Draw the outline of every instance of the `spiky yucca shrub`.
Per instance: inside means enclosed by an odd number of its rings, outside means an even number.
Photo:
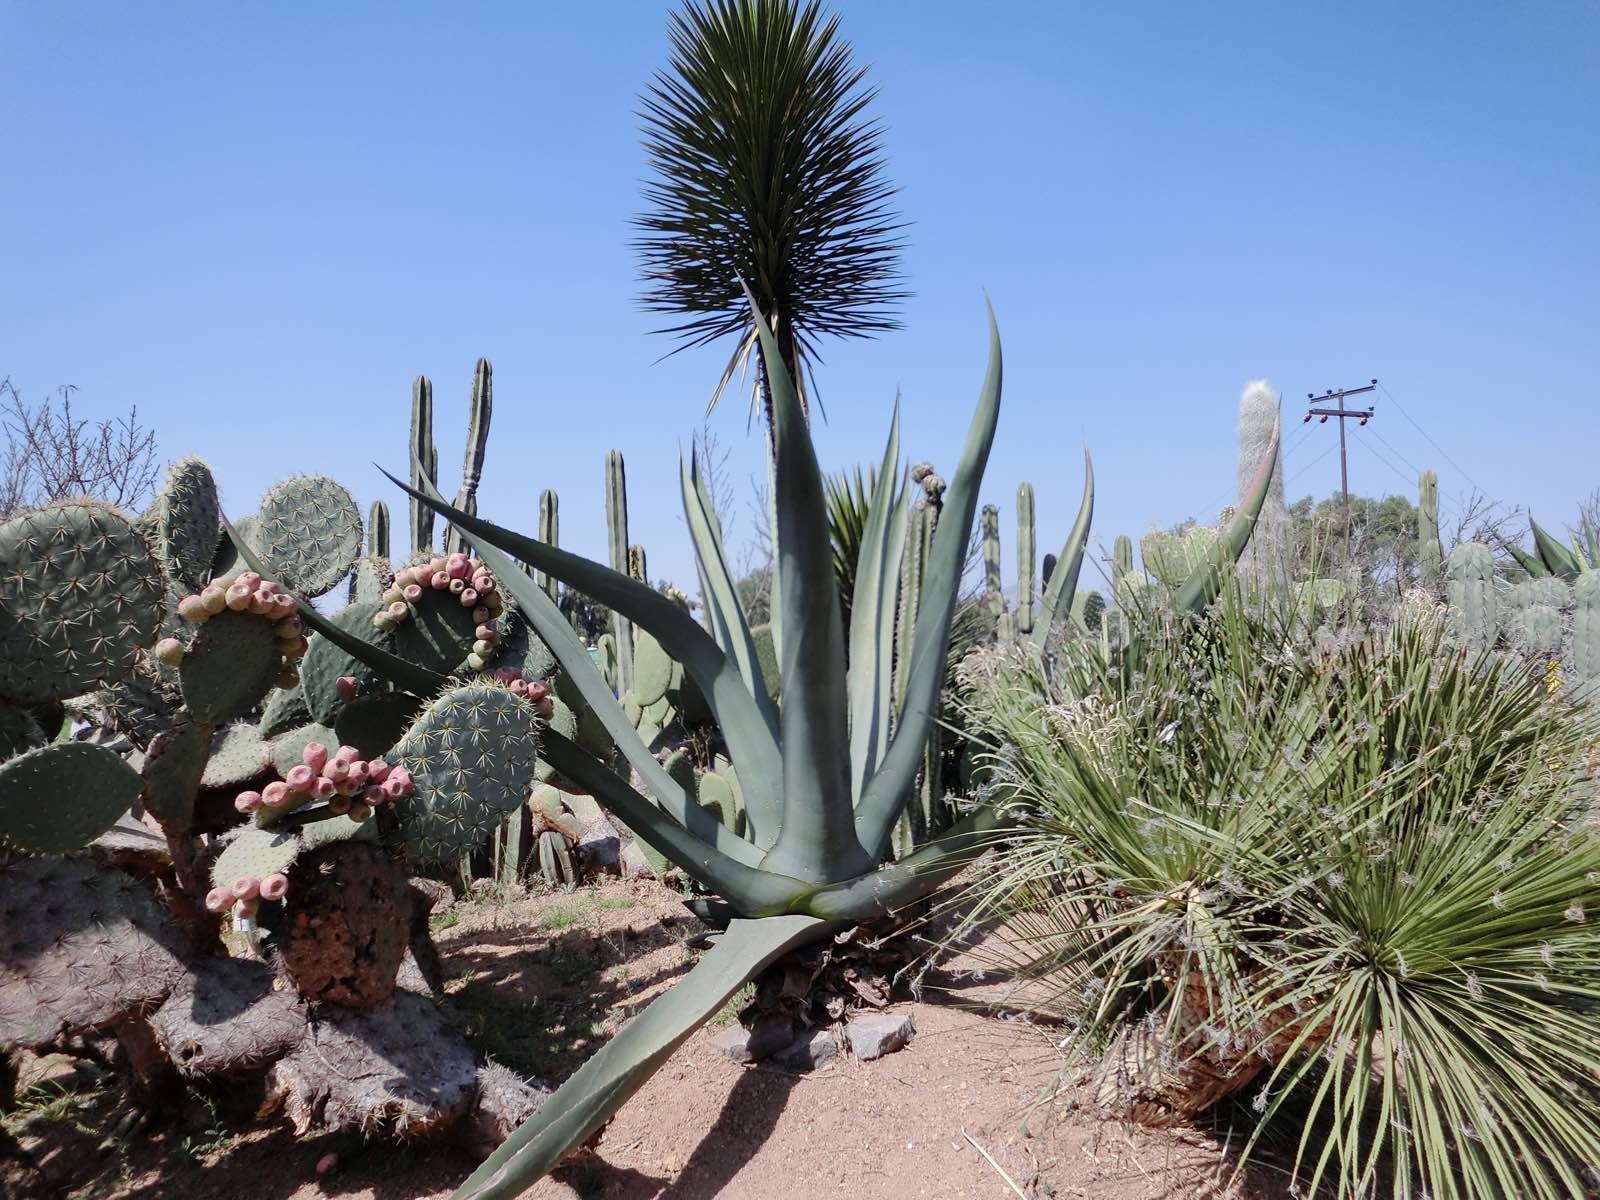
[[[1024,823],[1001,874],[982,881],[972,920],[1001,919],[1007,935],[991,946],[1019,982],[1019,999],[1077,1023],[1075,1052],[1086,1057],[1097,1100],[1121,1114],[1148,1121],[1183,1119],[1234,1093],[1248,1092],[1264,1129],[1299,1120],[1295,1173],[1309,1191],[1328,1184],[1339,1194],[1473,1198],[1580,1196],[1600,1158],[1600,845],[1592,822],[1595,782],[1585,752],[1596,731],[1595,713],[1580,704],[1551,704],[1535,672],[1451,649],[1435,613],[1411,612],[1384,637],[1319,652],[1295,639],[1292,621],[1241,602],[1234,588],[1202,619],[1143,615],[1137,668],[1072,644],[1050,665],[1019,649],[975,672],[971,723],[990,740],[994,781]]]

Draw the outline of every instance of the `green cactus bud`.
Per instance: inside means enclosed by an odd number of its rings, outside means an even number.
[[[350,569],[361,550],[362,525],[359,510],[349,492],[335,480],[325,476],[294,476],[271,488],[262,499],[254,541],[284,588],[313,598],[331,590]]]
[[[160,567],[144,538],[126,517],[105,506],[85,501],[68,501],[18,516],[0,526],[0,634],[0,697],[26,704],[69,698],[90,690],[95,684],[116,682],[132,669],[142,648],[152,645],[159,633],[165,587]]]
[[[449,690],[433,701],[414,723],[396,749],[396,758],[412,773],[413,791],[394,805],[406,853],[419,862],[448,862],[480,845],[505,815],[517,810],[535,777],[537,715],[533,706],[497,684],[475,683]]]

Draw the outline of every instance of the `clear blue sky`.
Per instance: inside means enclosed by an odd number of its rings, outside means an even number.
[[[844,30],[872,71],[908,231],[906,329],[875,342],[831,346],[819,380],[831,420],[818,434],[825,466],[876,459],[895,388],[904,390],[907,453],[949,469],[983,371],[982,290],[992,295],[1007,346],[1005,405],[985,497],[1000,504],[1009,565],[1015,483],[1035,483],[1042,550],[1064,537],[1078,500],[1082,443],[1097,456],[1100,540],[1215,511],[1230,495],[1237,395],[1248,378],[1267,375],[1287,396],[1290,497],[1338,487],[1334,428],[1299,425],[1298,397],[1377,375],[1444,454],[1379,393],[1379,421],[1352,446],[1352,487],[1359,492],[1413,491],[1413,464],[1438,468],[1446,510],[1472,481],[1560,526],[1600,478],[1600,5],[958,3],[845,3]],[[676,452],[694,430],[725,350],[655,360],[670,347],[639,310],[629,219],[638,209],[637,93],[665,58],[665,3],[607,5],[0,3],[6,81],[0,101],[0,370],[29,396],[72,382],[88,410],[138,404],[168,456],[199,452],[218,469],[230,513],[250,513],[262,488],[291,470],[331,472],[404,517],[370,461],[403,467],[411,376],[434,378],[445,491],[454,489],[474,358],[494,360],[497,404],[481,505],[486,515],[531,528],[541,486],[561,492],[564,543],[603,553],[603,453],[615,446],[628,458],[633,529],[658,577],[693,578],[676,499]],[[713,421],[734,462],[747,537],[749,478],[760,472],[759,441],[733,401]]]

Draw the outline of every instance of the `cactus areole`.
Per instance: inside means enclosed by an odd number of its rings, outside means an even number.
[[[1000,337],[991,312],[989,362],[976,409],[927,557],[910,664],[895,664],[891,650],[899,571],[885,562],[859,579],[848,631],[843,626],[837,589],[816,583],[833,578],[823,483],[801,404],[770,329],[755,315],[773,398],[773,477],[780,587],[774,601],[783,629],[775,689],[769,682],[693,460],[682,468],[685,517],[694,541],[709,619],[704,627],[672,600],[626,574],[491,523],[446,503],[417,462],[411,488],[390,474],[392,481],[462,531],[596,714],[643,788],[548,726],[540,734],[540,756],[614,812],[645,842],[727,903],[737,918],[685,980],[658,1000],[593,1057],[461,1187],[459,1200],[515,1197],[599,1127],[684,1040],[750,978],[779,956],[846,924],[889,913],[927,894],[982,853],[1003,823],[998,810],[985,804],[968,811],[948,833],[900,861],[885,865],[892,830],[913,794],[942,684],[952,615],[1000,407],[1002,371]],[[655,639],[702,692],[722,731],[741,786],[746,811],[742,837],[705,810],[651,753],[564,616],[517,560],[596,600]],[[863,534],[862,561],[870,565],[904,540],[904,474],[896,409]],[[1241,513],[1179,595],[1179,602],[1198,608],[1216,594],[1216,572],[1244,548],[1277,454],[1275,441]],[[349,652],[418,693],[440,681],[354,641]],[[1076,569],[1057,571],[1040,621],[1071,611]],[[1087,538],[1091,483],[1079,522],[1060,558],[1075,568]]]

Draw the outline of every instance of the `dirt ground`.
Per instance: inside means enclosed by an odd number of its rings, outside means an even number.
[[[1047,1030],[979,1014],[957,1004],[905,1001],[919,1031],[909,1047],[871,1064],[845,1059],[806,1075],[733,1064],[709,1045],[711,1032],[732,1020],[732,1007],[685,1045],[606,1128],[594,1158],[540,1183],[526,1194],[539,1200],[576,1197],[639,1200],[882,1198],[1092,1198],[1096,1200],[1214,1197],[1260,1200],[1285,1194],[1271,1177],[1229,1187],[1230,1163],[1219,1138],[1197,1131],[1131,1131],[1065,1105],[1034,1106],[1060,1064]],[[474,1045],[506,1064],[555,1085],[694,962],[688,942],[703,930],[671,891],[657,885],[614,883],[564,894],[458,902],[433,916],[452,1008]],[[197,1101],[179,1118],[150,1134],[118,1135],[116,1089],[66,1073],[58,1062],[54,1078],[27,1090],[8,1122],[65,1195],[86,1200],[305,1200],[444,1200],[476,1165],[471,1155],[445,1146],[336,1138],[298,1139],[283,1121],[238,1129],[225,1095]],[[339,1155],[339,1167],[319,1179],[314,1166],[330,1151]]]

